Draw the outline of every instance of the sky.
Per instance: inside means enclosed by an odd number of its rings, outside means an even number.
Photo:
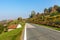
[[[15,19],[19,17],[26,18],[28,18],[31,13],[31,11],[35,10],[33,11],[37,12],[41,12],[39,13],[44,12],[42,11],[46,8],[48,8],[55,5],[59,5],[60,7],[60,0],[0,0],[0,20],[13,19]]]

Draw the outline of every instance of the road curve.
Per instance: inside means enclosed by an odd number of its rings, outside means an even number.
[[[60,40],[60,32],[59,32],[52,30],[49,29],[45,27],[36,25],[34,24],[28,24],[27,22],[26,27],[26,35],[27,33],[26,37],[27,35],[27,40]]]

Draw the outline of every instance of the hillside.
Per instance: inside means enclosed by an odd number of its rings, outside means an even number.
[[[56,5],[54,5],[54,6],[47,9],[47,8],[44,9],[44,13],[38,13],[40,12],[36,13],[35,11],[32,11],[30,16],[27,20],[27,22],[33,23],[46,25],[54,27],[60,28],[60,6]],[[32,16],[32,14],[33,14],[33,15]]]

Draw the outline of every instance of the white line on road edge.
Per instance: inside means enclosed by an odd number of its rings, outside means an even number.
[[[24,40],[27,40],[26,31],[26,25],[25,25],[24,36]]]

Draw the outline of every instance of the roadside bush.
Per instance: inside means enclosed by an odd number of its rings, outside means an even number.
[[[0,34],[4,31],[4,27],[1,23],[0,26]]]

